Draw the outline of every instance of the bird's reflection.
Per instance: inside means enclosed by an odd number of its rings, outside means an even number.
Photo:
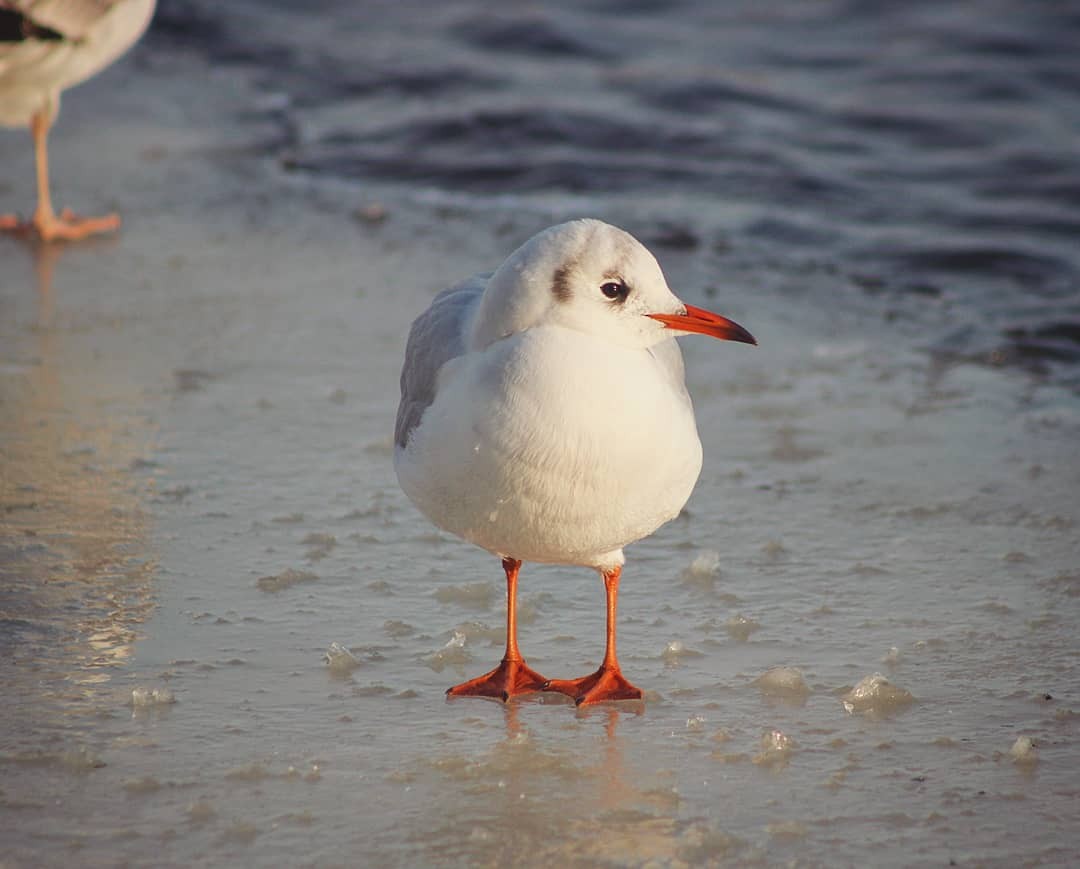
[[[424,824],[418,841],[429,857],[493,865],[518,862],[525,853],[534,863],[560,865],[584,856],[599,856],[599,851],[609,847],[613,829],[621,829],[622,817],[637,819],[642,802],[641,779],[650,780],[648,772],[628,767],[626,758],[631,755],[619,730],[628,717],[642,714],[641,704],[597,705],[574,713],[571,705],[534,696],[502,705],[502,738],[477,751],[438,757],[433,765],[453,781],[458,797],[451,805],[439,799],[430,824]],[[432,793],[446,792],[440,784]]]
[[[138,628],[153,607],[150,582],[155,565],[147,549],[143,497],[146,482],[132,474],[133,463],[148,450],[150,432],[138,412],[139,394],[133,383],[125,381],[120,327],[91,321],[81,310],[57,301],[57,286],[78,288],[78,270],[65,259],[94,255],[94,247],[70,250],[64,244],[25,244],[33,259],[34,286],[6,286],[4,304],[16,312],[0,330],[4,349],[0,353],[0,437],[3,443],[0,480],[0,647],[6,647],[0,667],[8,702],[0,716],[0,729],[15,732],[29,727],[37,715],[55,715],[57,700],[62,712],[77,713],[95,696],[95,685],[109,680],[113,668],[129,658]],[[33,317],[25,304],[32,293],[35,298]]]

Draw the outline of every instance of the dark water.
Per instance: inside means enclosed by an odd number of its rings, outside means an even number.
[[[229,3],[227,11],[210,2],[164,3],[151,44],[206,53],[216,63],[250,67],[269,98],[251,110],[276,116],[282,134],[266,148],[287,170],[353,179],[365,185],[403,184],[477,202],[567,201],[585,214],[607,209],[625,215],[628,201],[662,208],[663,229],[642,231],[656,247],[714,247],[717,272],[750,273],[764,262],[798,274],[826,272],[837,283],[855,288],[884,314],[914,323],[917,341],[944,361],[1019,367],[1038,378],[1080,385],[1080,34],[1080,7],[1067,3],[988,2],[876,4],[848,2],[654,2],[521,5],[394,3]]]

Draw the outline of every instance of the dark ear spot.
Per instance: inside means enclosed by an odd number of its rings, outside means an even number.
[[[571,299],[572,292],[569,279],[570,269],[568,266],[562,266],[555,270],[553,277],[551,290],[556,300],[563,303],[567,302]]]

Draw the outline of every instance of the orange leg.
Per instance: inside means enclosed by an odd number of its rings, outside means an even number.
[[[80,218],[66,208],[58,216],[53,209],[50,195],[47,144],[47,136],[50,124],[48,106],[35,114],[31,120],[31,131],[34,139],[38,204],[33,216],[29,222],[22,223],[13,215],[0,215],[0,231],[6,231],[25,236],[37,236],[45,241],[64,240],[78,240],[94,234],[114,231],[120,226],[119,215],[111,214],[100,217]]]
[[[491,697],[506,702],[513,696],[541,690],[548,680],[527,666],[518,649],[516,621],[516,590],[521,561],[505,557],[503,564],[507,582],[507,610],[506,651],[500,665],[486,674],[450,688],[446,692],[448,696],[472,696]]]
[[[576,679],[564,680],[551,680],[544,686],[544,690],[562,693],[574,699],[577,706],[607,701],[641,699],[644,693],[628,681],[621,673],[616,654],[616,623],[617,597],[621,568],[617,567],[609,571],[602,571],[606,592],[607,614],[607,626],[605,654],[600,668],[593,674]]]

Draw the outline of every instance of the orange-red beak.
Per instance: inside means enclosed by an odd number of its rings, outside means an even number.
[[[646,314],[651,318],[660,322],[673,330],[703,334],[723,340],[736,341],[756,345],[757,341],[746,329],[729,319],[704,309],[685,304],[685,314]]]

